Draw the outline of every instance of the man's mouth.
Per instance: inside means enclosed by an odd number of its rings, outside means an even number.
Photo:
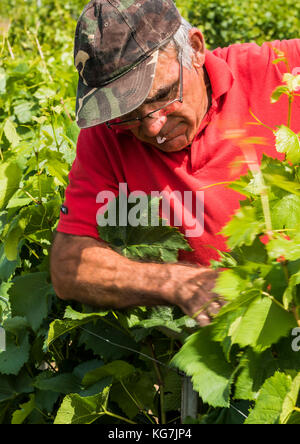
[[[158,144],[162,144],[168,139],[165,137],[157,136],[156,139]]]
[[[183,135],[184,133],[183,129],[181,128],[175,131],[171,131],[167,134],[165,136],[161,135],[156,136],[156,140],[157,144],[162,145],[165,143],[171,142],[172,140],[177,138],[178,137]]]
[[[169,130],[166,135],[160,135],[156,136],[156,140],[157,144],[161,145],[165,143],[166,142],[168,142],[181,135],[182,135],[183,131],[183,129],[182,125],[178,125],[178,123],[174,128],[170,129]]]

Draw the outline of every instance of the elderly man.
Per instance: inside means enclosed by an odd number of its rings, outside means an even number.
[[[240,195],[220,184],[233,179],[245,171],[245,167],[237,173],[231,169],[232,161],[241,156],[240,147],[227,135],[243,129],[245,136],[264,137],[265,144],[257,149],[258,159],[264,154],[281,157],[275,152],[273,136],[264,126],[247,125],[252,120],[249,109],[270,127],[281,124],[287,104],[284,100],[274,105],[270,105],[270,93],[281,83],[286,67],[285,63],[272,64],[277,57],[271,45],[265,44],[261,47],[254,44],[235,45],[212,52],[206,50],[202,33],[183,20],[171,0],[93,0],[86,7],[78,22],[75,40],[75,62],[79,75],[77,102],[77,122],[82,129],[78,140],[77,155],[69,176],[70,182],[53,246],[51,261],[52,279],[57,295],[63,299],[73,299],[93,306],[123,308],[136,306],[177,305],[188,315],[196,317],[201,326],[209,323],[212,315],[217,312],[221,304],[212,293],[217,273],[208,267],[211,259],[217,258],[217,250],[226,250],[225,240],[219,233],[239,205]],[[148,194],[154,191],[173,193],[170,220],[174,222],[179,203],[183,208],[185,203],[180,197],[191,192],[189,216],[182,219],[181,231],[188,236],[193,252],[181,252],[179,264],[162,264],[131,261],[115,252],[99,238],[96,219],[100,206],[99,193],[108,191],[118,194],[121,184],[126,184],[128,192],[142,191]],[[286,53],[292,68],[300,64],[300,39],[291,41],[273,42],[273,46]],[[300,131],[300,124],[296,120],[292,122],[294,130]],[[204,210],[199,217],[197,210],[200,204]],[[192,221],[198,229],[190,231]]]

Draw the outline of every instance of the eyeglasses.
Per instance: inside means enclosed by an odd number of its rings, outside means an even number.
[[[155,119],[163,115],[167,115],[173,113],[176,109],[176,103],[183,103],[183,70],[182,55],[181,51],[179,56],[180,62],[180,86],[179,97],[167,103],[161,107],[149,113],[143,117],[137,117],[125,120],[118,119],[106,122],[107,127],[111,129],[114,127],[118,128],[127,129],[135,128],[141,126],[143,122],[146,118],[151,118]]]

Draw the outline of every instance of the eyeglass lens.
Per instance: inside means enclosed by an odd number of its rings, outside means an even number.
[[[179,107],[180,103],[181,102],[177,101],[175,102],[170,104],[159,110],[151,112],[141,120],[131,120],[122,122],[122,120],[118,120],[110,122],[110,124],[115,125],[120,128],[127,129],[135,128],[140,126],[143,122],[145,118],[156,119],[157,119],[163,116],[166,116],[174,112]]]

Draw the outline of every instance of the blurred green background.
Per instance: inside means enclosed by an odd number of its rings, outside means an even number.
[[[300,26],[300,3],[293,0],[214,0],[210,1],[192,0],[177,0],[176,4],[183,16],[195,26],[199,27],[205,34],[208,46],[212,48],[219,46],[223,47],[232,43],[254,41],[261,43],[266,40],[298,38]],[[3,19],[8,19],[11,23],[10,37],[13,45],[19,37],[23,42],[20,42],[21,48],[26,48],[24,30],[40,28],[40,39],[43,44],[47,42],[52,48],[56,47],[60,49],[62,45],[66,46],[72,40],[75,22],[87,1],[83,0],[1,0],[0,9],[0,17],[3,26]]]
[[[292,0],[214,0],[210,1],[194,0],[178,0],[176,3],[185,18],[192,24],[202,30],[206,38],[208,46],[212,48],[228,46],[233,43],[254,42],[261,44],[265,41],[299,38],[300,32],[300,3]]]

